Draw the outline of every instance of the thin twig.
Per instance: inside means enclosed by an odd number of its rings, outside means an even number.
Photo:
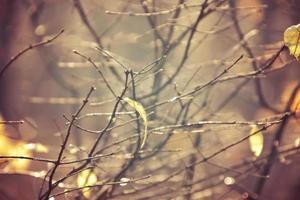
[[[0,79],[3,76],[6,71],[11,65],[13,63],[26,52],[35,48],[41,47],[46,45],[50,43],[60,36],[64,31],[65,30],[61,30],[61,31],[49,39],[46,40],[35,44],[31,44],[26,48],[22,50],[14,56],[2,67],[1,66],[0,75]]]
[[[58,193],[55,194],[50,196],[50,198],[53,197],[61,196],[61,195],[76,191],[81,190],[88,188],[98,187],[106,185],[115,185],[126,184],[140,181],[141,180],[147,179],[151,177],[151,175],[146,175],[148,176],[145,176],[138,178],[129,179],[125,181],[118,181],[102,183],[100,184],[88,185],[81,187],[74,188],[72,189],[67,189],[66,187],[65,191]]]
[[[117,97],[116,93],[114,91],[108,81],[105,77],[101,70],[100,69],[91,58],[75,50],[73,50],[73,54],[74,53],[80,56],[86,60],[86,61],[90,62],[100,75],[103,80],[105,83],[105,84],[110,91],[113,95],[115,97]]]
[[[234,26],[240,41],[244,40],[244,35],[242,29],[238,20],[236,10],[234,9],[236,6],[235,2],[234,0],[230,0],[229,3],[230,8],[232,8],[231,15],[232,21],[234,22]],[[276,112],[278,112],[278,110],[268,103],[268,102],[263,93],[261,83],[259,79],[256,79],[254,80],[256,92],[261,105],[267,108]],[[248,55],[252,60],[251,64],[253,69],[256,70],[258,70],[258,65],[255,59],[254,60],[255,56],[247,41],[243,42],[242,46]]]
[[[126,163],[123,166],[119,172],[114,176],[113,180],[115,181],[117,180],[125,174],[133,165],[136,161],[138,157],[139,153],[139,151],[142,147],[141,146],[141,127],[139,119],[140,116],[138,112],[136,110],[135,114],[136,114],[137,133],[138,135],[137,140],[135,145],[135,149],[133,151],[133,155],[131,159]],[[129,71],[130,74],[132,86],[133,99],[136,100],[136,94],[135,87],[134,76],[132,71]],[[115,185],[112,185],[112,187],[107,195],[107,196],[111,196],[112,195],[115,188]]]
[[[83,101],[83,103],[79,109],[77,111],[72,117],[72,119],[67,131],[67,133],[62,145],[57,159],[54,167],[51,172],[49,176],[48,189],[41,198],[46,200],[50,198],[49,197],[53,188],[52,181],[53,183],[53,178],[58,167],[60,166],[63,154],[69,139],[70,138],[72,126],[75,121],[77,117],[81,112],[88,102],[89,98],[94,90],[95,90],[95,87],[91,87],[86,97]],[[87,156],[90,157],[92,156]]]
[[[9,120],[7,121],[0,121],[0,124],[11,125],[19,124],[23,124],[25,122],[22,120],[15,121]]]
[[[128,80],[129,72],[127,71],[125,71],[125,76],[126,74],[124,88],[121,94],[117,99],[113,109],[112,116],[111,114],[110,119],[106,126],[99,133],[97,137],[88,154],[88,157],[92,157],[93,156],[100,141],[104,135],[112,125],[115,118],[115,114],[117,111],[118,107],[128,88]],[[77,167],[72,169],[67,175],[61,178],[51,185],[51,190],[52,190],[58,186],[59,184],[60,183],[76,174],[80,171],[84,170],[84,168],[92,161],[90,160],[86,160],[84,163]],[[47,192],[41,197],[48,196],[48,198],[50,194],[51,193]],[[71,123],[70,124],[68,129],[70,129],[71,126],[73,126],[74,121],[73,122],[74,116],[72,119],[73,123]]]
[[[194,4],[190,4],[182,3],[177,5],[173,8],[164,10],[153,12],[138,13],[136,12],[123,12],[106,10],[105,12],[106,14],[115,15],[124,15],[128,16],[145,17],[153,16],[166,15],[171,14],[179,10],[190,8],[195,8],[203,6],[203,4],[202,3]],[[257,10],[264,9],[268,7],[267,5],[261,5],[259,6],[251,6],[237,7],[231,8],[226,6],[217,8],[216,10],[222,11],[226,10],[230,11],[231,10],[240,10],[253,9]]]
[[[0,156],[0,159],[15,159],[28,160],[42,162],[57,164],[57,160],[53,160],[44,158],[33,157],[23,156]],[[100,154],[90,157],[88,157],[80,159],[65,161],[61,161],[59,165],[67,165],[81,162],[89,160],[95,160],[101,158],[108,157],[112,155],[116,154],[116,152],[112,153],[104,154]]]

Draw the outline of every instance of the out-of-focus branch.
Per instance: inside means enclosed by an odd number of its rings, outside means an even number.
[[[193,8],[197,8],[203,6],[203,4],[202,3],[188,4],[183,2],[185,1],[181,1],[180,4],[177,5],[170,9],[163,10],[159,11],[151,12],[140,13],[134,12],[123,12],[107,10],[105,12],[106,14],[117,15],[124,15],[131,16],[144,17],[155,16],[173,14],[171,13],[177,12],[184,9]],[[233,8],[225,6],[217,8],[218,11],[229,10],[227,11],[236,10],[243,10],[256,9],[260,9],[267,8],[267,5],[261,5],[259,6],[249,6],[235,7]]]
[[[152,29],[154,29],[154,31],[155,37],[159,39],[165,48],[167,45],[167,44],[165,40],[155,27],[156,27],[155,21],[151,18],[151,15],[147,16],[148,21]],[[144,0],[140,0],[140,2],[145,13],[149,13],[149,10],[147,5]]]
[[[97,33],[96,31],[91,24],[84,10],[80,1],[81,0],[73,0],[73,3],[78,12],[80,17],[82,21],[85,25],[91,34],[94,39],[101,48],[102,48],[102,46],[100,38]]]
[[[170,53],[180,42],[189,32],[190,34],[188,40],[188,41],[184,50],[183,57],[182,57],[180,62],[176,68],[175,72],[171,75],[167,81],[163,83],[160,87],[152,91],[148,94],[144,95],[138,99],[142,99],[150,97],[154,95],[156,95],[172,83],[173,80],[175,79],[182,69],[184,65],[188,59],[188,55],[193,37],[196,31],[198,24],[206,17],[215,11],[218,6],[219,6],[226,1],[222,0],[217,2],[212,1],[212,2],[205,1],[203,2],[197,18],[193,24],[191,28],[188,28],[179,35],[172,43],[168,44],[168,47],[164,53],[166,55]],[[215,4],[216,5],[212,6],[211,6],[214,2]]]
[[[201,121],[193,123],[180,124],[164,126],[151,129],[150,132],[153,131],[158,131],[168,129],[175,129],[192,128],[196,128],[201,127],[204,125],[238,125],[249,126],[256,125],[261,126],[259,125],[264,125],[272,123],[276,123],[280,122],[283,115],[285,115],[286,114],[283,114],[279,115],[275,115],[274,118],[276,119],[271,120],[265,119],[257,121],[215,121]]]
[[[75,50],[73,50],[74,53],[80,56],[90,63],[92,64],[92,65],[97,71],[105,83],[107,87],[113,95],[115,97],[117,97],[116,93],[114,91],[108,81],[105,77],[101,70],[99,68],[91,58],[86,56],[87,55],[84,55],[81,53]]]
[[[261,173],[262,176],[266,176],[270,174],[269,173],[278,154],[278,147],[280,146],[281,142],[284,132],[285,129],[291,116],[292,116],[296,113],[290,113],[292,114],[288,117],[284,118],[284,119],[278,128],[273,139],[271,149],[271,153],[269,157],[268,158],[267,162],[264,166]],[[293,105],[297,99],[296,99],[298,92],[300,89],[300,83],[298,83],[296,87],[294,89],[286,105],[285,111],[288,112],[292,112],[291,109],[291,105]],[[254,191],[259,197],[261,194],[266,181],[263,179],[259,179],[256,185],[255,184],[255,189]]]
[[[229,0],[229,5],[231,9],[232,7],[231,13],[231,17],[234,23],[234,26],[237,34],[240,41],[244,40],[244,35],[241,27],[237,17],[237,13],[235,9],[234,9],[236,6],[236,4],[234,0]],[[278,112],[278,111],[276,108],[269,104],[264,95],[262,90],[262,86],[260,81],[259,79],[255,79],[254,81],[257,94],[260,104],[265,107],[273,111]],[[243,42],[242,46],[248,55],[252,60],[252,62],[251,63],[254,70],[258,70],[258,65],[255,59],[254,60],[255,56],[247,41]]]
[[[214,178],[218,178],[221,176],[219,175],[224,175],[229,172],[232,172],[236,174],[241,174],[241,171],[236,171],[245,167],[250,167],[251,169],[262,164],[269,158],[270,154],[269,152],[268,154],[264,154],[260,157],[255,160],[249,159],[248,161],[247,159],[235,165],[228,167],[226,167],[222,166],[222,170],[209,175],[203,178],[198,179],[186,185],[187,186],[193,185],[202,184],[207,181],[213,180]],[[154,183],[145,187],[138,189],[126,194],[122,193],[121,194],[117,194],[113,197],[123,196],[124,198],[124,195],[130,195],[138,193],[143,193],[148,190],[152,188],[158,187],[162,188],[165,187],[169,187],[162,185],[167,182],[171,179],[182,172],[184,170],[183,169],[174,172],[165,179]],[[299,146],[295,148],[294,144],[291,144],[289,148],[281,149],[279,149],[278,155],[290,154],[295,155],[295,154],[299,154]],[[180,192],[178,193],[182,192],[181,185],[174,187],[174,191]],[[264,178],[264,179],[268,177],[269,176],[265,176],[254,174],[253,173],[254,176]],[[209,162],[209,159],[205,161],[200,160],[201,163],[204,162],[206,163]],[[203,189],[211,188],[212,187],[208,187],[205,186],[201,188]],[[151,196],[157,195],[152,193]],[[168,193],[167,191],[163,194]],[[223,179],[222,182],[223,184]]]

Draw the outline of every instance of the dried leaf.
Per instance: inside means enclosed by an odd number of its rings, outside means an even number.
[[[255,135],[250,136],[249,141],[251,151],[253,152],[256,157],[259,157],[261,155],[263,148],[263,146],[264,138],[262,133],[256,125],[253,125],[251,130],[250,133]]]
[[[147,138],[147,128],[148,124],[147,115],[145,110],[143,106],[139,103],[131,99],[126,97],[127,98],[124,98],[125,101],[139,113],[144,122],[145,131],[144,132],[144,137],[142,141],[141,148],[141,150],[144,146]]]
[[[287,28],[284,33],[284,41],[285,45],[289,48],[290,54],[292,55],[298,60],[300,56],[300,24],[296,25],[294,25]]]
[[[89,169],[83,171],[78,175],[77,179],[77,183],[78,187],[82,187],[95,185],[97,182],[97,178],[96,174]],[[83,194],[86,198],[89,198],[91,196],[91,192],[89,188],[87,187],[82,190]]]

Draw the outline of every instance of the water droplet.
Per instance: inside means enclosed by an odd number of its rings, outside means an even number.
[[[124,178],[126,177],[122,178],[119,180],[123,183],[120,183],[120,186],[126,186],[130,180],[129,178]]]
[[[232,177],[225,177],[224,182],[225,185],[233,185],[235,183],[235,179]]]
[[[46,29],[45,25],[38,25],[35,29],[35,31],[34,31],[36,35],[41,36],[45,35],[46,31]]]

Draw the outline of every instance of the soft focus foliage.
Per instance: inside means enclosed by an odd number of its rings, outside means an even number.
[[[261,154],[263,149],[263,145],[264,139],[263,135],[259,128],[255,125],[253,125],[251,131],[249,133],[254,135],[250,136],[249,141],[251,151],[253,152],[256,157],[259,157]]]
[[[0,155],[7,156],[22,156],[29,157],[33,155],[33,151],[35,152],[42,153],[46,153],[50,150],[44,145],[39,143],[27,143],[23,141],[19,140],[12,139],[5,135],[5,131],[4,125],[0,125]],[[1,159],[0,163],[7,163],[5,170],[19,172],[26,172],[31,162],[30,160],[26,159]]]
[[[25,145],[24,143],[24,148],[29,150],[33,150],[40,153],[48,153],[49,151],[48,147],[45,146],[45,145],[38,143],[26,143]]]
[[[21,141],[17,141],[9,138],[1,133],[0,134],[0,155],[9,156],[32,156],[32,151],[24,147],[25,143]],[[26,171],[30,163],[30,160],[20,159],[11,159],[13,160],[9,160],[7,167],[10,171],[17,171],[19,172]]]
[[[77,178],[77,186],[80,187],[91,186],[97,183],[97,178],[96,174],[92,171],[88,169],[89,170],[85,170],[80,173]],[[83,191],[83,195],[88,198],[90,197],[91,193],[90,189],[88,187],[81,190]]]

